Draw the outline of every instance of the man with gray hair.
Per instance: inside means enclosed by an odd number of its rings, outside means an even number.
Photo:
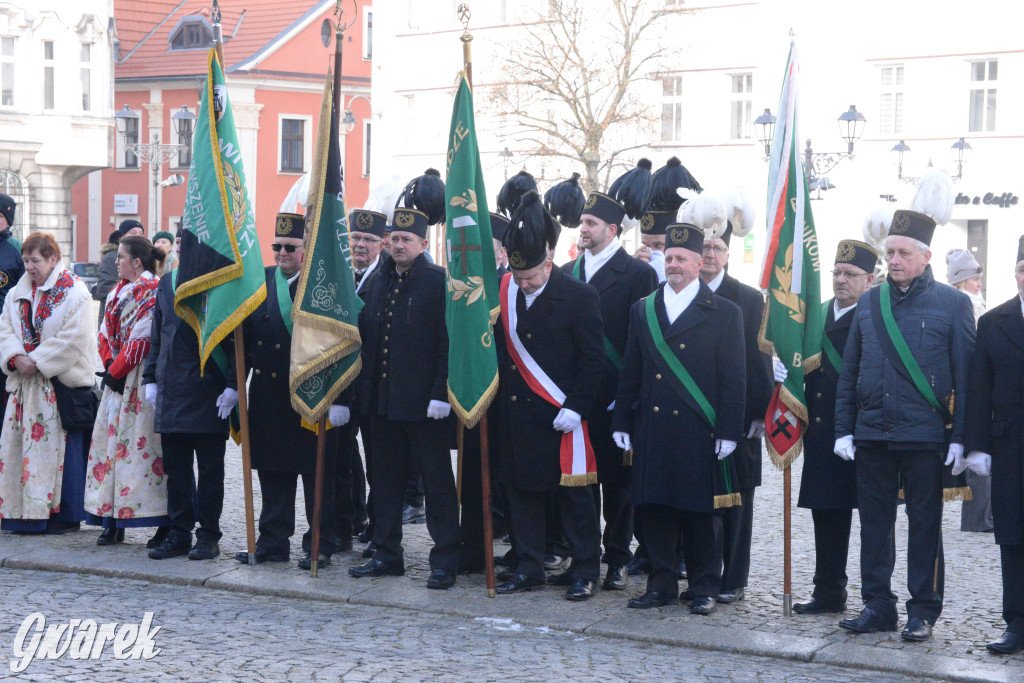
[[[889,270],[887,281],[863,295],[857,306],[843,358],[836,399],[835,454],[856,462],[857,495],[861,524],[861,562],[863,610],[857,617],[840,621],[840,627],[858,633],[897,630],[896,596],[890,588],[895,559],[894,529],[899,493],[902,485],[909,520],[907,624],[900,635],[905,642],[927,641],[943,606],[944,567],[941,532],[943,462],[961,472],[963,463],[964,408],[953,398],[964,395],[975,338],[974,315],[967,295],[934,281],[929,244],[937,222],[930,214],[901,210],[895,213],[884,248]]]

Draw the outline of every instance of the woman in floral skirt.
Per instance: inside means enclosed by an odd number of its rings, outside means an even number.
[[[61,251],[52,234],[36,232],[27,237],[20,250],[27,270],[9,294],[0,317],[0,366],[5,374],[8,399],[0,441],[0,529],[26,533],[61,533],[77,527],[84,518],[83,498],[86,458],[90,435],[88,430],[65,431],[59,418],[54,378],[70,388],[94,387],[95,328],[89,304],[91,296],[84,284],[61,263]]]
[[[154,275],[163,261],[163,254],[144,236],[126,236],[120,240],[116,262],[120,281],[108,295],[99,336],[99,353],[104,365],[103,392],[93,433],[86,475],[85,506],[88,523],[104,527],[97,544],[110,545],[124,541],[125,527],[156,527],[167,523],[166,478],[163,469],[159,436],[154,433],[154,406],[144,401],[140,391],[145,360],[150,347],[150,330],[158,280]]]

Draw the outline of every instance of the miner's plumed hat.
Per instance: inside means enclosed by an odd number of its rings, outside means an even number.
[[[704,231],[695,225],[683,223],[674,223],[666,227],[666,250],[673,248],[685,248],[698,254],[702,254],[703,247],[705,239]]]
[[[305,221],[303,215],[292,213],[278,213],[276,218],[275,231],[275,237],[281,237],[299,239],[304,239]]]
[[[561,227],[551,214],[542,205],[539,194],[534,190],[523,194],[518,207],[512,217],[503,241],[508,254],[509,264],[513,270],[526,270],[541,265],[556,246]]]
[[[556,184],[547,190],[544,196],[544,206],[558,221],[563,226],[569,228],[579,227],[586,198],[579,184],[580,174],[574,172],[571,177]]]
[[[537,191],[538,187],[534,177],[524,169],[505,181],[497,196],[497,211],[509,218],[514,213],[520,202],[523,195],[530,191]]]
[[[445,185],[438,170],[429,167],[424,174],[412,180],[406,185],[396,204],[396,208],[401,207],[417,210],[425,216],[428,225],[434,225],[445,220]],[[397,215],[394,219],[397,225]]]
[[[868,273],[873,273],[878,259],[878,252],[870,245],[859,240],[846,239],[839,242],[835,259],[836,264],[845,263],[859,268]]]
[[[383,213],[362,209],[354,209],[350,212],[349,221],[349,231],[374,235],[383,239],[386,230],[388,217]]]

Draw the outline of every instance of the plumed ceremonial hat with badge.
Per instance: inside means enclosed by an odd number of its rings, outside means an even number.
[[[305,219],[303,215],[292,213],[278,213],[276,217],[275,232],[276,237],[292,238],[301,240],[304,238],[305,226]]]
[[[676,191],[682,187],[698,193],[703,189],[677,157],[671,157],[664,166],[653,174],[651,196],[648,209],[640,219],[641,234],[651,235],[664,235],[668,226],[676,222],[678,210],[685,200]]]
[[[421,238],[426,238],[428,227],[445,220],[445,186],[437,169],[429,168],[424,174],[414,179],[407,184],[400,195],[393,214],[392,232],[399,231],[411,232]]]
[[[498,194],[496,205],[499,212],[490,212],[491,229],[493,238],[502,241],[509,226],[509,219],[515,211],[525,193],[531,191],[537,191],[537,185],[533,175],[523,169],[512,177],[506,180]]]
[[[626,216],[639,221],[646,210],[651,197],[652,165],[648,159],[642,157],[633,169],[618,177],[611,185],[607,193],[593,192],[586,199],[582,213],[591,215],[609,224],[619,226],[621,234],[622,221]]]
[[[562,228],[542,204],[539,194],[535,191],[529,191],[522,197],[518,207],[512,216],[503,243],[507,250],[510,267],[515,270],[527,270],[542,264],[554,249]]]
[[[586,198],[579,184],[580,174],[574,172],[571,177],[554,185],[544,193],[544,207],[556,218],[561,225],[567,228],[577,228],[580,224]]]
[[[861,241],[849,239],[839,241],[835,260],[836,264],[844,263],[857,267],[869,274],[873,273],[878,259],[878,252],[871,245]]]

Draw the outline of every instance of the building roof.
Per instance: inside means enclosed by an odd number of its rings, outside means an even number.
[[[180,22],[188,18],[210,21],[210,0],[118,0],[115,4],[115,17],[120,45],[120,57],[115,68],[116,81],[143,79],[192,78],[206,76],[208,48],[170,50],[170,36]],[[298,32],[320,17],[335,5],[335,0],[300,0],[289,2],[278,0],[221,0],[224,61],[227,73],[236,76],[260,76],[259,63],[272,54]],[[288,74],[284,76],[304,80],[320,80],[324,75],[304,74]]]

